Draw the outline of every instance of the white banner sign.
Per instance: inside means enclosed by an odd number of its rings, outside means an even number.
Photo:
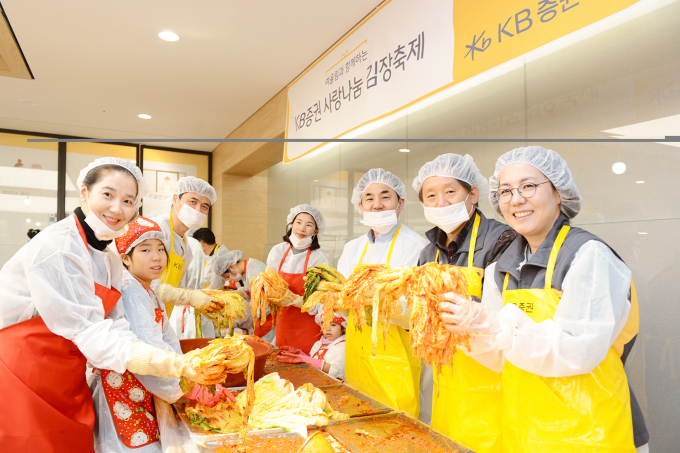
[[[318,139],[339,138],[363,125],[395,113],[453,82],[454,35],[453,30],[453,0],[393,0],[386,2],[311,66],[307,71],[289,85],[286,139]],[[319,148],[324,143],[286,142],[284,150],[284,162],[290,162]]]

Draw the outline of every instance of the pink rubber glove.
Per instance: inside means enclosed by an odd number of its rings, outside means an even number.
[[[293,353],[285,351],[279,352],[280,356],[279,361],[283,362],[296,363],[307,363],[313,367],[321,370],[323,365],[323,360],[313,358],[303,352],[297,353]]]
[[[191,393],[185,396],[186,398],[197,401],[209,407],[212,407],[221,401],[229,400],[235,404],[236,401],[232,393],[226,388],[219,384],[216,384],[216,389],[214,397],[206,388],[201,387],[197,383]]]

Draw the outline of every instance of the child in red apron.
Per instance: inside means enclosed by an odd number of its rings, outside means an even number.
[[[179,386],[179,378],[164,378],[139,375],[126,371],[122,374],[102,369],[91,385],[98,422],[95,429],[95,449],[99,452],[134,450],[139,453],[160,452],[159,431],[153,400],[154,396],[171,403],[183,397],[202,398],[202,392],[194,392],[189,396],[184,396]],[[132,330],[140,339],[159,348],[181,354],[179,340],[170,326],[163,304],[150,287],[151,282],[162,274],[167,264],[166,241],[160,227],[154,222],[141,216],[129,224],[125,234],[116,239],[116,247],[126,268],[123,274],[121,303]],[[227,395],[221,390],[218,399]]]
[[[287,346],[281,347],[281,351],[278,359],[283,362],[298,363],[307,363],[324,372],[333,378],[345,380],[345,332],[347,324],[347,319],[336,313],[328,328],[322,330],[323,337],[312,346],[309,355],[297,349]],[[321,309],[314,318],[320,327],[323,324],[321,318],[323,312]]]

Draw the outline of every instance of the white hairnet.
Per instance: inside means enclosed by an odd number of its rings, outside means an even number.
[[[478,187],[480,198],[488,193],[488,181],[481,173],[469,153],[463,156],[451,153],[440,155],[433,160],[423,165],[414,179],[412,186],[417,193],[421,191],[424,181],[430,177],[436,176],[449,177],[464,182],[473,187]]]
[[[569,219],[573,218],[580,212],[582,199],[567,163],[558,153],[540,146],[530,146],[515,149],[504,154],[497,160],[493,176],[489,179],[490,189],[489,199],[498,213],[502,215],[497,198],[499,190],[499,176],[501,171],[509,165],[521,163],[533,166],[544,174],[554,186],[561,198],[561,211]]]
[[[365,191],[371,184],[378,183],[386,185],[393,189],[396,192],[400,199],[406,199],[407,197],[406,187],[400,179],[392,173],[381,168],[377,168],[370,170],[363,175],[354,189],[352,195],[351,202],[358,210],[361,203],[362,197]]]
[[[203,180],[192,176],[187,176],[179,179],[175,184],[175,194],[180,195],[189,192],[195,193],[207,197],[213,205],[217,201],[217,197],[215,189],[210,184]]]
[[[308,204],[300,204],[290,209],[290,212],[287,217],[287,223],[291,224],[299,213],[307,213],[313,217],[317,227],[319,231],[318,235],[321,235],[326,225],[325,220],[321,212],[316,208]]]
[[[239,250],[232,250],[225,253],[220,253],[221,247],[220,247],[213,258],[213,268],[214,272],[218,275],[222,275],[228,271],[229,266],[234,265],[243,258],[243,252]]]
[[[141,171],[136,165],[128,160],[114,157],[103,157],[95,160],[81,170],[77,179],[76,185],[79,190],[85,178],[90,171],[97,167],[105,165],[115,165],[126,169],[133,175],[137,182],[138,188],[137,196],[135,204],[135,209],[141,207],[143,198],[147,196],[149,187],[145,180]]]

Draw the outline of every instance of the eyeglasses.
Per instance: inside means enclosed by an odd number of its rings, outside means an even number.
[[[525,183],[514,189],[501,189],[495,196],[496,200],[503,204],[509,203],[513,196],[513,191],[517,190],[519,194],[524,198],[531,198],[536,192],[536,187],[542,184],[548,183],[551,181],[546,181],[541,183]]]

